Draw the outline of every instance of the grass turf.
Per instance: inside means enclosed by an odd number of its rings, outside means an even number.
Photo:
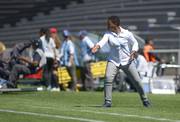
[[[148,95],[152,103],[152,108],[144,108],[141,102],[137,93],[125,93],[113,92],[113,104],[112,108],[104,108],[100,107],[103,102],[103,93],[101,92],[50,92],[45,92],[23,92],[0,94],[0,122],[78,122],[87,121],[118,122],[157,122],[161,121],[180,122],[180,94],[172,95],[151,95],[153,94]],[[7,110],[13,110],[13,112],[5,111]],[[28,113],[17,113],[19,112],[30,112]],[[75,118],[69,118],[73,116]]]

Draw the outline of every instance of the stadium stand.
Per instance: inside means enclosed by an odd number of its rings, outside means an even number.
[[[180,0],[110,0],[112,1],[106,0],[99,1],[95,0],[66,0],[66,2],[55,0],[52,1],[48,0],[33,0],[28,2],[21,0],[11,0],[5,3],[5,0],[1,0],[0,5],[0,19],[2,24],[0,30],[0,40],[3,40],[5,44],[9,46],[15,43],[20,40],[25,40],[37,37],[37,33],[40,27],[50,27],[55,26],[61,29],[68,29],[72,32],[77,32],[82,29],[92,32],[104,32],[106,28],[105,24],[107,16],[114,15],[118,15],[120,18],[123,25],[128,28],[135,33],[145,39],[146,37],[151,36],[153,37],[157,49],[178,49],[180,44],[179,40],[180,36],[180,31],[173,27],[176,26],[180,26]]]

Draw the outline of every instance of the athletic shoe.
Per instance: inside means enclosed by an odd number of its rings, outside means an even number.
[[[107,102],[103,104],[103,107],[108,108],[109,108],[113,105],[111,103]]]
[[[6,83],[8,89],[9,88],[17,88],[17,83],[14,83],[10,81],[9,81]]]
[[[51,91],[51,87],[50,84],[47,88],[47,91]]]
[[[58,88],[52,88],[51,91],[59,92],[61,90]]]
[[[151,103],[147,100],[144,100],[143,102],[143,106],[149,108],[147,107],[151,107]]]

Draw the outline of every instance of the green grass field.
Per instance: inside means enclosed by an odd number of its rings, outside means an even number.
[[[104,108],[100,107],[103,102],[103,92],[42,92],[17,92],[13,93],[0,94],[0,122],[159,122],[163,121],[168,122],[180,122],[180,94],[172,95],[148,95],[151,101],[153,106],[150,108],[144,108],[141,103],[138,94],[134,93],[125,93],[113,92],[113,108]]]

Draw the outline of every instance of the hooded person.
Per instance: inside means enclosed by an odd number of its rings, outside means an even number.
[[[12,50],[6,50],[2,52],[1,51],[0,57],[1,55],[0,64],[0,77],[4,79],[8,80],[10,72],[12,69],[12,68],[14,65],[19,63],[18,57],[21,56],[23,51],[31,46],[32,42],[30,41],[24,41],[26,42],[22,42],[15,45]]]
[[[13,66],[9,76],[9,81],[11,81],[15,88],[16,86],[17,88],[17,83],[15,82],[19,79],[19,75],[22,74],[23,74],[23,75],[36,73],[39,68],[40,68],[46,63],[46,59],[43,52],[39,47],[40,44],[38,40],[33,40],[31,43],[33,50],[33,52],[32,59],[28,58],[30,57],[18,56],[17,58],[18,60],[23,61],[27,63],[27,65],[23,64],[16,64]]]

